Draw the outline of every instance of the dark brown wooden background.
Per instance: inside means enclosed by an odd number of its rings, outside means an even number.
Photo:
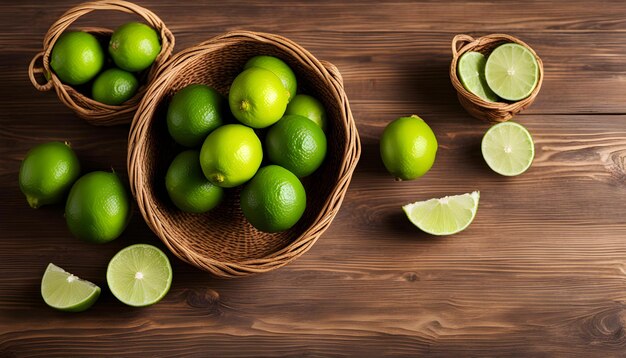
[[[39,295],[40,278],[48,262],[53,262],[104,287],[106,264],[116,251],[136,241],[161,245],[137,213],[125,234],[113,243],[95,247],[72,238],[65,226],[61,206],[30,210],[19,190],[17,180],[20,160],[31,146],[49,140],[71,140],[86,170],[114,168],[124,174],[128,127],[100,128],[89,126],[61,105],[53,93],[38,93],[30,84],[25,70],[31,57],[38,51],[49,24],[76,1],[43,2],[30,0],[0,3],[0,357],[43,356],[204,356],[331,355],[376,356],[381,355],[583,357],[626,357],[626,3],[622,1],[408,1],[196,1],[187,3],[139,0],[162,18],[176,35],[177,51],[228,30],[245,29],[278,33],[295,40],[321,59],[332,61],[341,70],[363,144],[363,154],[344,204],[330,229],[306,255],[282,269],[255,277],[227,281],[215,279],[171,257],[175,276],[171,291],[161,303],[146,309],[127,308],[105,290],[96,306],[81,314],[63,314],[46,307]],[[481,34],[507,32],[529,43],[545,62],[545,84],[534,106],[515,119],[528,127],[536,141],[536,157],[532,168],[522,176],[507,179],[491,172],[482,160],[478,143],[489,126],[469,117],[459,105],[447,74],[451,57],[450,41],[456,33]],[[378,155],[378,138],[384,126],[396,117],[415,113],[423,117],[435,131],[440,145],[434,168],[421,180],[397,183],[384,171]],[[399,207],[407,202],[481,189],[481,204],[473,225],[461,234],[443,238],[429,237],[410,225]],[[95,16],[85,23],[114,27],[129,17]]]

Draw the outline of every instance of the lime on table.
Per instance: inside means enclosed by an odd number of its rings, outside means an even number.
[[[458,61],[457,70],[460,81],[468,91],[478,96],[485,101],[496,102],[499,98],[489,87],[485,78],[485,70],[486,60],[484,55],[478,52],[471,51],[463,54]]]
[[[110,261],[107,270],[107,283],[114,296],[122,302],[128,305],[138,307],[148,306],[158,302],[166,295],[170,288],[172,280],[172,269],[168,258],[162,251],[153,246],[145,244],[137,244],[125,248],[118,252]]]
[[[325,131],[327,125],[326,112],[324,107],[320,101],[311,96],[303,94],[298,94],[290,101],[286,108],[285,115],[291,114],[298,115],[305,117],[316,123],[319,126]]]
[[[475,192],[416,202],[402,207],[410,221],[421,230],[427,233],[438,236],[455,234],[462,231],[470,225],[476,214],[478,206],[480,194],[477,190]]]
[[[32,208],[37,208],[43,205],[57,203],[63,201],[65,195],[69,190],[80,174],[80,163],[74,151],[70,148],[68,144],[59,142],[48,142],[36,146],[28,152],[21,165],[19,175],[19,181],[20,189],[26,197],[27,201]]]
[[[204,175],[200,166],[199,151],[195,150],[189,150],[178,154],[172,162],[167,171],[165,179],[166,189],[173,203],[180,209],[186,212],[197,213],[204,213],[216,207],[221,201],[223,197],[223,189],[211,183]]]
[[[200,163],[203,173],[210,182],[218,186],[225,188],[235,187],[244,183],[252,178],[260,167],[263,157],[263,150],[261,142],[253,129],[240,124],[227,124],[215,130],[207,137],[202,146],[200,153]]]
[[[260,169],[254,177],[244,188],[241,193],[241,208],[244,215],[253,226],[259,230],[267,232],[277,232],[286,230],[294,226],[301,219],[306,207],[306,192],[301,182],[293,173],[282,167],[275,165],[270,165]]]
[[[482,139],[481,148],[483,156],[489,167],[497,173],[506,176],[516,176],[526,171],[531,165],[534,158],[534,144],[531,136],[527,129],[520,124],[515,122],[508,121],[501,123],[495,125],[488,130]]]
[[[275,57],[262,55],[260,56],[256,56],[247,61],[244,67],[246,69],[253,67],[258,67],[266,69],[275,74],[281,81],[286,90],[289,92],[289,100],[293,99],[296,94],[297,86],[297,80],[294,72],[285,62]]]
[[[96,285],[88,281],[83,280],[55,265],[50,262],[43,276],[41,283],[41,295],[47,305],[59,310],[73,312],[78,312],[86,310],[94,304],[100,295],[101,289]]]
[[[223,124],[224,120],[223,116],[225,100],[216,90],[203,84],[191,84],[178,91],[172,98],[169,105],[166,118],[169,133],[176,142],[187,147],[196,147],[201,145],[210,132]]]
[[[62,34],[57,40],[53,48],[51,55],[50,64],[55,73],[63,83],[71,85],[78,85],[83,84],[89,81],[97,75],[103,67],[105,59],[104,52],[98,40],[92,35],[88,33],[80,31],[70,31]]]
[[[485,75],[488,86],[495,94],[504,99],[511,101],[516,101],[524,99],[530,95],[537,85],[539,76],[539,67],[536,58],[529,49],[524,46],[513,43],[506,43],[494,49],[487,59],[485,67]]]
[[[114,173],[110,172],[96,171],[87,174],[78,179],[71,188],[66,202],[65,215],[67,226],[74,236],[86,241],[96,243],[105,243],[113,240],[120,236],[125,229],[132,215],[129,196],[120,178]]]
[[[151,27],[143,23],[135,22],[129,22],[118,27],[111,36],[108,49],[111,56],[116,65],[122,69],[133,72],[141,71],[151,66],[157,57],[161,50],[161,46],[159,37],[156,31]]]
[[[237,76],[231,85],[229,95],[229,105],[233,114],[241,123],[254,128],[265,128],[277,122],[284,114],[289,98],[289,93],[284,87],[280,79],[272,72],[263,68],[257,67],[252,67],[245,70]]]
[[[299,177],[305,177],[311,174],[320,167],[326,155],[327,149],[327,141],[323,130],[316,124],[307,118],[297,115],[286,115],[269,129],[265,141],[267,153],[270,161],[287,169]]]
[[[422,176],[429,171],[434,163],[438,146],[437,140],[432,130],[425,121],[415,115],[408,117],[402,117],[395,120],[388,124],[381,137],[380,144],[380,152],[383,163],[388,171],[399,180],[411,180]]]
[[[139,85],[138,81],[132,73],[116,68],[111,68],[101,73],[95,80],[92,86],[92,98],[97,101],[109,105],[120,105],[134,96],[137,91]]]

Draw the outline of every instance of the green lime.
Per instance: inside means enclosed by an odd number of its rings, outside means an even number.
[[[438,146],[437,140],[431,128],[418,116],[414,115],[408,117],[402,117],[395,120],[388,125],[383,132],[380,143],[380,151],[383,162],[387,170],[399,180],[411,180],[420,177],[430,170],[434,163]]]
[[[462,231],[470,225],[474,218],[477,212],[480,195],[478,191],[470,193],[417,202],[403,206],[403,209],[410,221],[421,230],[427,233],[440,236],[445,235],[451,235]]]
[[[252,67],[239,74],[232,83],[229,94],[229,102],[230,108],[233,114],[238,120],[244,124],[254,128],[265,128],[275,123],[283,116],[288,102],[289,92],[284,88],[282,83],[279,78],[270,71],[259,67]]]
[[[212,209],[218,205],[222,199],[223,195],[223,189],[211,183],[204,175],[200,166],[199,151],[195,150],[188,150],[177,155],[171,164],[166,174],[165,182],[167,191],[174,204],[180,209],[186,212],[197,213],[203,213]]]
[[[19,185],[29,204],[33,208],[37,208],[41,206],[61,202],[65,195],[72,185],[80,175],[80,163],[74,151],[66,144],[59,142],[48,142],[36,146],[28,152],[21,165],[19,175]]]
[[[241,192],[241,208],[244,215],[253,226],[259,230],[267,232],[277,232],[287,230],[297,223],[304,213],[306,206],[306,195],[305,190],[299,179],[292,173],[286,169],[276,165],[270,165],[260,169],[254,177]]]
[[[41,295],[47,305],[61,311],[78,312],[84,311],[93,305],[99,297],[101,290],[98,286],[88,281],[83,280],[74,275],[51,263],[49,263],[42,278],[41,285]]]
[[[205,176],[212,183],[221,187],[228,188],[240,185],[251,179],[255,174],[260,166],[263,156],[263,151],[261,142],[255,133],[253,129],[239,124],[229,124],[218,128],[207,137],[202,146],[200,154],[200,162],[202,170]]]
[[[485,134],[482,140],[481,148],[484,159],[490,168],[497,173],[506,176],[515,176],[523,173],[530,167],[534,158],[534,144],[531,136],[527,129],[520,124],[509,121],[497,124],[491,127]]]
[[[256,56],[252,58],[245,64],[244,69],[248,69],[252,67],[259,67],[270,71],[276,75],[281,81],[284,87],[289,93],[289,100],[293,99],[296,94],[297,86],[297,80],[295,74],[289,66],[283,61],[275,57],[269,56]]]
[[[319,126],[307,118],[297,115],[286,115],[270,128],[265,139],[266,148],[269,159],[274,163],[279,165],[290,171],[299,177],[305,177],[317,170],[322,163],[326,155],[327,147],[327,141],[323,131]]]
[[[65,216],[68,228],[74,236],[92,243],[105,243],[113,240],[120,236],[125,229],[131,217],[131,209],[128,194],[122,182],[116,174],[111,172],[96,171],[87,174],[78,179],[71,189],[66,203]]]
[[[325,131],[327,125],[326,112],[322,103],[315,98],[311,96],[303,94],[299,94],[292,99],[287,106],[285,114],[291,114],[303,116],[313,121]]]
[[[84,84],[92,79],[99,73],[103,66],[105,57],[101,46],[97,39],[92,35],[88,33],[80,31],[70,31],[62,34],[57,40],[51,53],[50,64],[53,70],[63,83],[74,85]]]
[[[120,105],[134,96],[137,91],[139,84],[137,80],[133,74],[117,68],[111,68],[101,73],[95,80],[92,87],[92,95],[93,99],[99,102],[110,105]]]
[[[485,77],[485,70],[486,58],[482,53],[470,51],[463,54],[458,61],[457,70],[460,81],[467,90],[486,101],[497,102],[499,98],[488,86]]]
[[[151,66],[157,57],[161,50],[161,46],[159,37],[156,31],[151,27],[143,23],[135,22],[129,22],[117,28],[112,35],[109,44],[109,53],[117,66],[127,71],[134,72],[141,71]]]
[[[485,72],[486,82],[493,92],[502,98],[511,101],[516,101],[521,100],[529,96],[535,88],[538,82],[539,74],[539,67],[536,59],[529,49],[524,46],[513,43],[506,43],[493,50],[486,61]]]
[[[106,277],[109,288],[113,295],[123,303],[130,306],[139,307],[149,306],[158,302],[167,294],[170,288],[173,274],[169,260],[163,252],[154,246],[143,244],[135,244],[121,250],[112,258],[108,265]]]
[[[167,124],[169,133],[177,143],[187,147],[195,147],[200,146],[210,132],[222,125],[224,121],[222,112],[224,103],[223,97],[214,89],[202,84],[191,84],[177,92],[172,98],[169,105],[167,113]]]

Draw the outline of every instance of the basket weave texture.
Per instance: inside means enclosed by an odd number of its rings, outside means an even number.
[[[506,121],[510,119],[518,113],[531,105],[535,100],[541,88],[543,80],[544,74],[543,64],[541,60],[532,48],[522,41],[512,36],[504,34],[492,34],[475,39],[469,35],[461,34],[455,36],[452,41],[452,52],[453,56],[450,68],[450,77],[452,84],[456,90],[459,101],[469,114],[478,119],[493,123]],[[489,102],[468,91],[462,84],[458,78],[457,73],[457,61],[463,54],[469,51],[476,51],[488,56],[491,51],[503,43],[516,43],[524,46],[529,49],[536,59],[539,67],[539,77],[537,85],[530,95],[526,98],[516,102]]]
[[[140,104],[131,126],[127,163],[131,189],[143,217],[153,231],[177,257],[218,277],[231,278],[266,272],[287,264],[307,251],[330,225],[340,207],[360,155],[361,146],[339,70],[330,63],[318,60],[306,50],[292,41],[278,35],[235,30],[182,51],[161,67]],[[178,90],[192,83],[202,83],[214,88],[226,96],[230,85],[247,60],[256,55],[270,55],[283,59],[296,73],[299,91],[313,95],[323,103],[327,112],[328,128],[326,133],[329,145],[326,160],[314,174],[302,180],[307,192],[307,208],[302,218],[292,229],[278,233],[263,233],[251,226],[244,217],[239,206],[239,188],[227,189],[225,200],[216,208],[206,214],[191,214],[180,211],[170,201],[164,185],[165,172],[174,156],[182,150],[169,136],[165,116],[169,100]]]
[[[145,93],[148,84],[153,81],[157,68],[171,57],[175,41],[173,35],[160,18],[150,11],[133,3],[119,0],[102,0],[80,4],[68,10],[50,27],[44,38],[43,45],[43,50],[34,56],[30,63],[28,73],[33,86],[40,91],[48,91],[54,88],[61,102],[74,111],[77,115],[93,125],[108,126],[130,123],[141,99]],[[160,36],[162,49],[150,69],[142,73],[139,79],[142,84],[133,98],[118,106],[107,105],[96,101],[86,96],[71,86],[62,83],[51,69],[50,64],[50,56],[57,39],[77,20],[81,17],[92,12],[101,10],[118,11],[138,15],[150,26],[154,28]],[[80,30],[90,33],[103,42],[108,43],[108,39],[114,30],[103,28],[85,27]],[[38,76],[45,81],[45,83],[39,83]]]

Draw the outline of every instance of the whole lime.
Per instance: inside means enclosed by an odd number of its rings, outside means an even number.
[[[275,123],[283,116],[288,102],[289,94],[278,77],[270,71],[259,67],[252,67],[245,70],[237,76],[231,85],[229,96],[229,102],[230,108],[234,116],[242,123],[254,128],[265,128]]]
[[[111,68],[101,73],[95,80],[92,87],[92,95],[93,99],[99,102],[110,105],[120,105],[134,96],[138,88],[138,81],[132,73],[116,68]]]
[[[380,143],[380,151],[383,162],[387,170],[399,180],[411,180],[419,177],[425,174],[432,166],[435,159],[438,146],[436,137],[431,129],[420,117],[414,115],[409,117],[402,117],[395,120],[388,125],[383,132]]]
[[[105,243],[113,240],[120,236],[125,229],[131,217],[131,208],[128,194],[122,182],[116,174],[111,172],[97,171],[86,174],[78,179],[71,189],[66,203],[65,214],[67,226],[73,235],[85,241],[96,243]]]
[[[323,131],[319,126],[307,118],[296,115],[286,115],[270,128],[265,139],[265,143],[269,159],[274,163],[279,165],[290,171],[299,177],[304,177],[313,173],[322,163],[326,155],[327,149],[327,141]]]
[[[285,114],[290,114],[299,115],[307,118],[314,122],[325,131],[327,125],[326,112],[321,102],[315,98],[311,96],[303,94],[298,94],[291,100],[286,109]]]
[[[51,204],[61,202],[65,195],[72,185],[80,175],[80,163],[74,151],[66,144],[59,142],[48,142],[36,146],[29,151],[21,164],[19,175],[19,183],[21,191],[26,197],[27,201],[32,208],[37,208],[43,205]]]
[[[50,65],[62,82],[71,85],[78,85],[86,83],[95,77],[100,71],[104,64],[104,52],[97,39],[91,34],[81,31],[70,31],[62,34],[57,40],[52,51],[50,61]]]
[[[214,89],[202,84],[191,84],[177,92],[172,98],[169,105],[167,113],[167,124],[169,133],[177,143],[187,147],[195,147],[200,146],[210,132],[222,125],[224,121],[222,112],[224,103],[223,97]]]
[[[109,44],[109,53],[117,66],[127,71],[134,72],[143,70],[151,66],[157,57],[161,50],[161,46],[159,37],[156,31],[151,27],[145,24],[137,22],[129,22],[119,27],[113,32]]]
[[[239,124],[229,124],[218,128],[211,133],[206,139],[203,144],[200,153],[200,164],[205,177],[212,183],[218,186],[226,188],[234,187],[242,184],[251,179],[255,174],[260,166],[263,156],[263,151],[261,142],[255,133],[253,129]]]
[[[275,57],[262,55],[260,56],[256,56],[247,61],[244,67],[246,69],[253,67],[258,67],[266,69],[275,74],[281,81],[284,87],[289,93],[289,101],[296,95],[297,85],[297,80],[294,72],[285,62]]]
[[[306,207],[306,195],[304,187],[296,176],[286,169],[276,165],[270,165],[260,169],[254,177],[241,192],[241,208],[244,215],[253,226],[259,230],[267,232],[277,232],[286,230],[292,227],[301,219]]]
[[[186,212],[195,213],[203,213],[212,209],[218,205],[223,197],[223,189],[213,184],[203,175],[200,163],[200,153],[196,150],[187,150],[177,155],[170,165],[166,174],[165,181],[167,191],[173,203],[180,209]]]

